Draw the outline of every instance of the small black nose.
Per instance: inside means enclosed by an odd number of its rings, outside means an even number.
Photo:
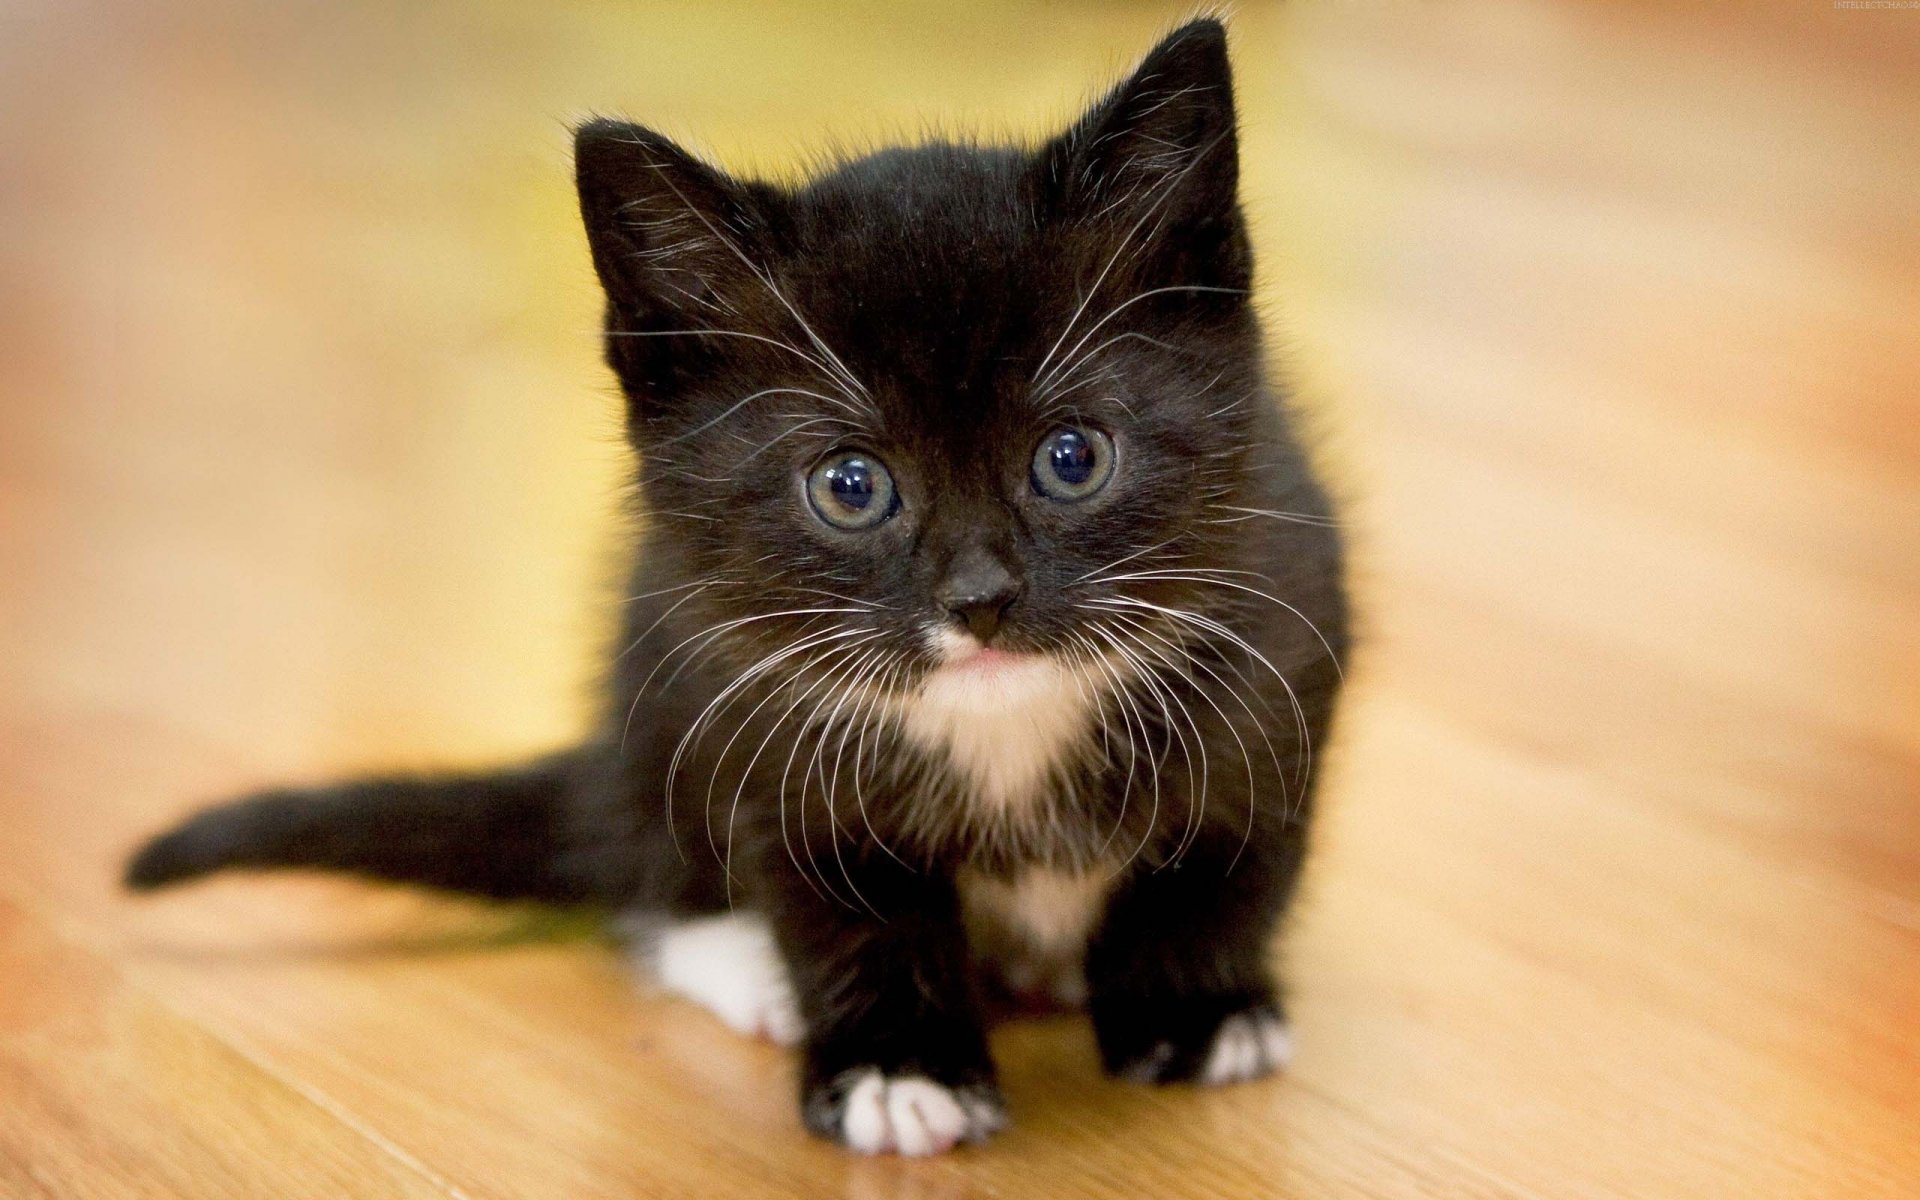
[[[974,637],[985,645],[996,634],[1008,609],[1021,593],[1021,582],[998,559],[982,555],[957,564],[936,597],[948,612],[965,624]]]
[[[983,644],[989,642],[998,630],[1005,612],[1015,598],[1015,593],[1009,592],[980,596],[971,596],[947,602],[948,611],[965,623],[972,635]]]

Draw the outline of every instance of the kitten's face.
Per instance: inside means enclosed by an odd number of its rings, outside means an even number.
[[[1241,474],[1258,390],[1257,344],[1247,302],[1250,264],[1237,204],[1230,82],[1219,46],[1172,43],[1064,136],[1033,154],[939,145],[876,154],[789,191],[729,180],[642,128],[598,122],[580,132],[580,187],[597,266],[609,292],[609,358],[623,379],[651,515],[673,524],[708,605],[739,623],[728,635],[761,661],[784,652],[838,681],[917,686],[933,672],[1001,677],[1068,664],[1091,684],[1152,649],[1153,605],[1179,604],[1185,584],[1166,573],[1214,562]]]

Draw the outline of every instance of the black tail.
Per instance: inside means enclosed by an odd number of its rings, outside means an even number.
[[[587,887],[564,872],[563,803],[576,762],[573,755],[559,755],[507,773],[439,778],[375,778],[308,790],[273,790],[207,810],[148,842],[128,864],[124,879],[131,889],[150,890],[229,868],[313,868],[340,871],[505,899],[528,898],[564,903],[591,901]]]

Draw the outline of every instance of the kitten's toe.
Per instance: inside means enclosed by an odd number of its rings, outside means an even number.
[[[1007,1124],[1004,1106],[995,1088],[982,1083],[951,1088],[920,1076],[890,1076],[872,1067],[849,1070],[819,1088],[807,1100],[805,1118],[810,1128],[860,1153],[920,1156],[946,1152],[961,1143],[981,1141]]]
[[[1255,1079],[1288,1066],[1292,1055],[1292,1041],[1289,1027],[1273,1012],[1255,1010],[1230,1016],[1222,1022],[1196,1078],[1202,1085],[1221,1085]]]
[[[1227,1014],[1208,1029],[1182,1031],[1150,1042],[1109,1067],[1114,1075],[1130,1081],[1155,1084],[1190,1082],[1210,1087],[1254,1080],[1286,1067],[1293,1056],[1290,1029],[1276,1009],[1258,1006]]]

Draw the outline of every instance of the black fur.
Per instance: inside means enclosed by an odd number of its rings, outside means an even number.
[[[126,868],[127,884],[148,890],[229,867],[311,867],[414,882],[501,899],[531,898],[565,904],[591,901],[579,878],[564,871],[562,816],[576,757],[563,754],[512,772],[433,779],[393,777],[362,780],[318,790],[275,789],[201,814],[147,844]]]
[[[1206,20],[1179,29],[1071,130],[1034,151],[936,142],[842,163],[793,189],[733,179],[643,127],[599,119],[578,129],[576,174],[592,257],[607,294],[607,357],[624,387],[646,521],[604,723],[583,747],[517,775],[277,794],[206,813],[146,847],[128,881],[147,888],[231,866],[329,867],[480,893],[709,912],[734,903],[768,912],[808,1023],[802,1109],[811,1128],[835,1134],[848,1083],[863,1068],[925,1076],[991,1098],[994,1079],[959,893],[962,870],[1008,877],[1033,864],[1117,873],[1084,963],[1101,1054],[1109,1070],[1162,1081],[1193,1077],[1226,1016],[1280,1011],[1267,948],[1303,861],[1314,762],[1333,710],[1346,634],[1338,532],[1267,377],[1251,300],[1252,258],[1237,198],[1235,123],[1223,29]],[[954,619],[942,598],[984,576],[995,582],[993,646],[1057,656],[1101,688],[1095,724],[1018,821],[996,823],[942,754],[908,738],[875,697],[908,698],[936,666],[926,627]],[[804,481],[825,453],[850,446],[881,458],[897,480],[899,513],[864,533],[834,529],[809,510]],[[1113,480],[1091,500],[1066,505],[1037,494],[1029,478],[1036,444],[1062,423],[1109,431],[1118,449]]]

